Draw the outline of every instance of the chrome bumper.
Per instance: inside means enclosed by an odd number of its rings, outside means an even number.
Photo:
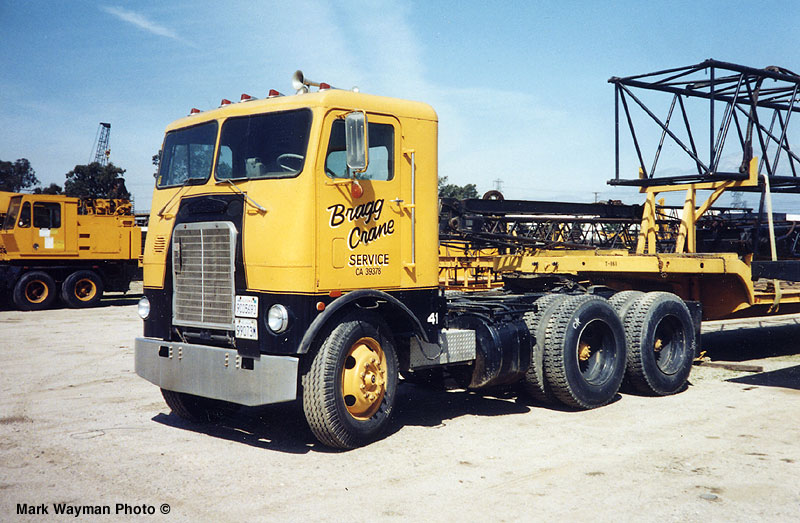
[[[137,337],[135,344],[135,371],[139,376],[164,389],[251,406],[263,405],[295,400],[297,391],[298,357],[263,355],[254,359],[246,358],[244,368],[252,361],[252,369],[243,368],[243,360],[234,349],[230,349]]]

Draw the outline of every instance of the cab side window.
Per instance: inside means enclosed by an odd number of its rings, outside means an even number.
[[[61,225],[61,219],[60,204],[56,203],[38,202],[33,204],[33,226],[37,228],[59,228]]]
[[[18,223],[18,227],[22,228],[26,228],[30,227],[31,223],[31,210],[29,202],[24,202],[21,209]]]
[[[380,180],[384,181],[393,179],[394,155],[394,127],[390,124],[370,123],[368,125],[368,142],[369,146],[368,157],[368,170],[363,173],[354,173],[353,177],[363,180]],[[326,157],[325,171],[328,176],[334,178],[350,178],[351,174],[346,164],[345,126],[343,120],[339,119],[332,123],[330,140]]]

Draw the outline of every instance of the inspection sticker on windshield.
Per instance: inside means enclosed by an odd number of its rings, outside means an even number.
[[[249,318],[258,318],[258,296],[241,296],[237,295],[235,305],[235,316]]]
[[[244,318],[235,318],[235,337],[238,338],[258,340],[258,333],[257,320]]]

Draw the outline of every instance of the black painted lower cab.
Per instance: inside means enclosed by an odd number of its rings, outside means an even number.
[[[326,294],[309,295],[237,291],[236,296],[258,296],[257,339],[236,338],[234,331],[172,325],[172,290],[144,288],[144,295],[150,302],[150,315],[144,322],[144,336],[169,341],[177,341],[237,349],[242,356],[256,357],[260,354],[288,355],[297,353],[302,339],[314,319],[337,299]],[[440,313],[443,303],[438,289],[417,289],[386,292],[406,305],[413,313],[422,325],[430,329],[429,334],[433,334],[438,326],[427,323],[432,313]],[[289,323],[285,331],[278,334],[269,329],[266,321],[269,308],[276,304],[282,304],[289,312]]]

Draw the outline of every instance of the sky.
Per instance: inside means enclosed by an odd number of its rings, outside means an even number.
[[[499,186],[507,198],[585,202],[610,199],[641,203],[637,190],[606,185],[614,175],[614,91],[608,79],[698,63],[710,58],[757,67],[776,65],[800,72],[800,12],[792,1],[535,1],[499,2],[483,1],[297,0],[290,2],[139,1],[135,2],[0,0],[0,160],[29,159],[43,185],[63,184],[66,172],[93,159],[99,122],[110,122],[111,162],[125,169],[126,186],[133,194],[137,211],[149,210],[153,185],[152,157],[159,150],[166,125],[195,108],[216,108],[222,98],[238,100],[241,92],[263,98],[271,88],[291,94],[291,74],[301,68],[308,78],[342,88],[357,86],[363,92],[421,101],[432,104],[439,117],[439,174],[460,185],[474,182],[481,193]],[[777,199],[777,211],[800,211],[790,196]],[[636,178],[636,163],[626,151],[624,178]]]

